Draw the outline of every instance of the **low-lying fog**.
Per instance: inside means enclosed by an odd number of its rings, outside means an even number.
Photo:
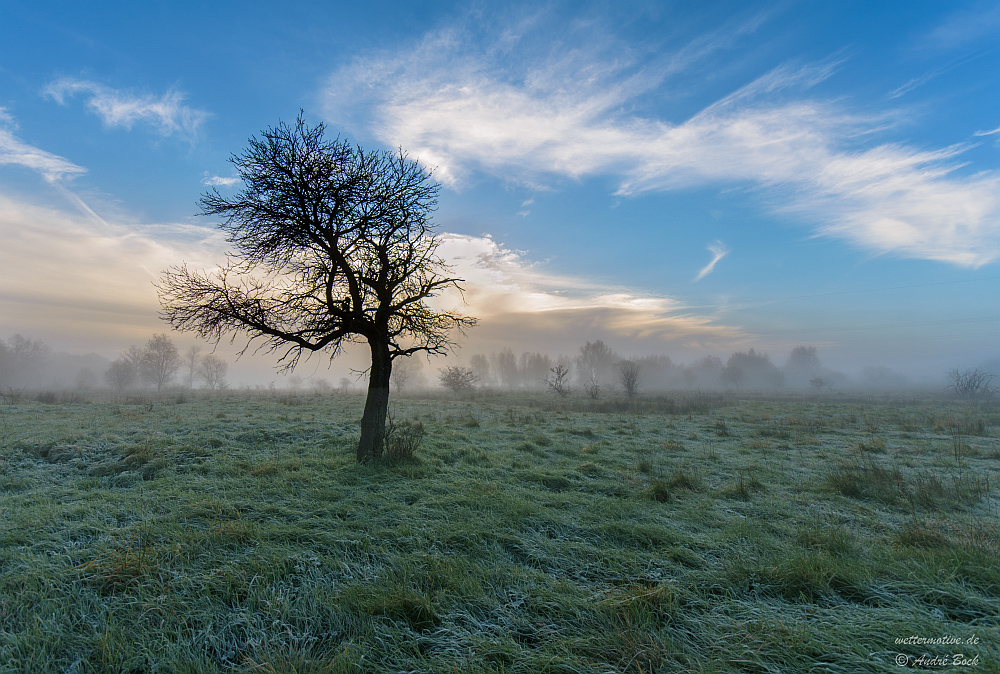
[[[447,366],[460,366],[472,372],[477,386],[497,390],[549,390],[554,379],[574,394],[623,392],[623,371],[630,366],[639,392],[707,390],[813,392],[910,390],[947,391],[955,372],[975,369],[1000,378],[1000,358],[958,359],[946,364],[921,360],[905,368],[896,363],[828,361],[821,347],[801,343],[784,352],[770,352],[751,346],[730,352],[682,353],[620,353],[612,343],[600,339],[584,341],[573,351],[557,353],[503,347],[486,350],[469,344],[445,358],[418,356],[395,361],[392,384],[395,391],[440,388],[440,371]],[[119,352],[76,353],[62,345],[74,343],[72,339],[45,340],[19,334],[0,340],[0,391],[146,391],[151,390],[276,388],[306,392],[357,391],[365,387],[366,349],[358,346],[331,362],[323,355],[304,358],[291,373],[276,369],[276,354],[256,353],[252,347],[240,357],[238,344],[220,344],[217,348],[176,335],[158,333]]]

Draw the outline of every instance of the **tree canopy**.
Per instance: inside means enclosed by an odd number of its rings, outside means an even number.
[[[340,139],[326,140],[324,125],[308,126],[301,114],[294,125],[280,124],[251,139],[243,153],[230,158],[244,185],[233,197],[214,189],[200,198],[201,214],[223,218],[218,225],[234,248],[227,263],[214,273],[191,271],[184,265],[166,270],[159,285],[163,316],[175,329],[191,331],[216,342],[226,336],[245,335],[248,343],[278,354],[280,367],[292,369],[303,353],[326,352],[334,359],[349,342],[368,342],[372,356],[368,394],[357,457],[361,462],[381,456],[392,360],[419,352],[444,353],[452,346],[453,332],[475,325],[475,319],[454,311],[434,311],[425,301],[447,289],[462,287],[436,252],[439,245],[431,219],[440,187],[428,173],[403,152],[365,151]]]

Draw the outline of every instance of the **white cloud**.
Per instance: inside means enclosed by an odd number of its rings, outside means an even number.
[[[13,132],[16,128],[16,124],[13,118],[4,109],[0,107],[0,164],[19,165],[30,169],[40,174],[50,183],[54,183],[64,178],[85,173],[86,169],[75,164],[64,158],[37,148],[25,143],[15,136]]]
[[[202,183],[208,186],[218,186],[231,187],[241,182],[241,179],[237,177],[228,177],[214,176],[208,177],[207,175],[202,181]]]
[[[148,338],[151,331],[165,330],[157,318],[158,304],[153,283],[167,266],[186,260],[194,265],[210,267],[222,261],[226,243],[214,230],[179,224],[152,226],[112,224],[88,214],[79,215],[49,206],[33,205],[0,193],[0,274],[0,332],[22,331],[72,337],[92,349],[103,341],[117,348],[123,343]]]
[[[731,251],[723,245],[721,241],[717,241],[713,244],[708,246],[708,250],[713,254],[712,260],[703,268],[699,272],[692,282],[698,282],[713,271],[717,263]]]
[[[66,103],[67,98],[80,93],[88,95],[87,106],[100,117],[106,126],[131,129],[135,122],[140,121],[152,125],[161,136],[175,135],[192,142],[196,138],[199,128],[208,115],[207,112],[184,105],[184,95],[172,88],[160,97],[150,94],[142,95],[115,89],[93,81],[61,78],[48,85],[42,93],[62,105]]]
[[[463,312],[480,318],[481,324],[470,336],[476,342],[493,340],[498,344],[512,344],[522,349],[558,352],[566,341],[603,338],[638,349],[662,350],[667,347],[699,345],[705,348],[728,346],[747,337],[738,327],[716,323],[713,317],[694,313],[676,299],[642,293],[631,289],[549,272],[525,259],[523,254],[507,249],[490,238],[443,234],[439,253],[452,266],[454,275],[466,279]],[[457,297],[448,296],[434,300],[437,308],[456,306]]]
[[[540,57],[518,61],[505,43],[474,43],[461,29],[449,29],[428,36],[411,48],[361,59],[335,73],[325,94],[327,117],[339,124],[359,119],[385,145],[406,147],[445,184],[457,188],[475,169],[533,186],[555,177],[618,176],[620,196],[706,185],[755,187],[771,209],[810,221],[817,233],[842,239],[867,250],[976,267],[1000,258],[1000,172],[966,174],[956,162],[964,147],[925,150],[902,144],[863,143],[892,125],[894,112],[858,116],[839,103],[810,98],[804,92],[833,75],[840,61],[835,58],[819,64],[784,64],[678,123],[637,111],[654,94],[669,98],[672,74],[697,68],[700,60],[738,32],[697,40],[654,63],[598,46],[591,48],[560,44]]]

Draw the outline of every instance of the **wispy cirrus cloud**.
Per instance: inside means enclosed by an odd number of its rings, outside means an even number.
[[[208,116],[207,112],[184,105],[185,96],[174,88],[161,95],[142,94],[116,89],[94,81],[69,78],[60,78],[49,84],[43,91],[43,95],[51,98],[61,105],[65,105],[68,98],[81,94],[87,97],[86,106],[101,118],[105,126],[129,129],[137,122],[148,124],[164,137],[175,136],[193,143],[200,127]]]
[[[994,5],[982,5],[968,9],[959,9],[937,26],[922,40],[922,44],[942,49],[959,48],[967,48],[970,44],[982,39],[993,37],[1000,31],[1000,6]]]
[[[728,47],[752,29],[740,26],[698,39],[652,61],[597,41],[561,42],[547,51],[526,47],[527,37],[507,31],[502,39],[473,41],[462,27],[439,30],[405,49],[361,58],[334,73],[325,95],[327,117],[336,123],[359,123],[386,145],[406,147],[446,184],[458,188],[474,170],[537,186],[559,177],[617,176],[619,196],[703,186],[751,187],[768,209],[808,221],[816,233],[844,240],[866,250],[977,268],[1000,257],[1000,173],[960,171],[963,145],[934,149],[875,141],[901,115],[896,111],[854,113],[842,101],[818,99],[809,92],[836,72],[841,57],[817,63],[787,62],[681,120],[671,120],[647,105],[651,97],[681,95],[673,76],[695,74],[709,55]]]
[[[4,108],[0,108],[0,164],[17,165],[30,169],[40,174],[46,181],[53,183],[69,177],[85,173],[86,169],[73,163],[62,157],[35,147],[23,141],[16,136],[17,125],[14,119]]]
[[[723,245],[721,241],[717,241],[713,244],[708,246],[708,250],[713,254],[713,258],[706,266],[702,268],[693,280],[693,282],[698,282],[713,271],[715,267],[720,260],[732,251]]]

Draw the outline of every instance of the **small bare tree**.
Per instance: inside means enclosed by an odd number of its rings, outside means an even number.
[[[145,380],[156,385],[157,391],[161,390],[163,386],[171,381],[181,366],[181,359],[176,347],[167,335],[162,334],[155,334],[148,342],[141,355],[140,376]]]
[[[198,377],[198,367],[200,362],[202,347],[198,345],[193,345],[186,350],[182,357],[182,362],[183,366],[186,370],[184,377],[184,386],[189,389],[194,388],[194,384]]]
[[[47,361],[50,352],[49,347],[39,339],[30,339],[16,333],[9,341],[4,349],[6,356],[6,366],[8,382],[23,386],[37,381],[40,367]]]
[[[471,390],[479,378],[474,371],[470,368],[462,366],[448,366],[439,370],[439,381],[441,385],[457,393],[467,390]]]
[[[566,397],[570,393],[569,382],[569,369],[566,365],[559,364],[549,369],[549,376],[544,381],[550,390],[562,397]]]
[[[198,368],[198,378],[203,381],[206,387],[211,390],[220,390],[226,387],[226,377],[228,370],[228,363],[221,358],[213,354],[209,354],[201,358]]]
[[[738,392],[740,384],[745,379],[745,375],[742,369],[738,366],[734,364],[729,364],[723,368],[720,377],[723,382],[732,384]]]
[[[979,399],[991,397],[997,393],[997,387],[990,385],[994,375],[980,368],[972,369],[953,369],[948,373],[949,389],[957,396],[964,399]]]
[[[640,381],[641,366],[633,360],[624,360],[619,363],[619,382],[628,398],[632,398],[638,393]]]
[[[454,311],[437,311],[427,301],[449,289],[461,289],[461,279],[454,277],[437,252],[439,243],[431,219],[439,188],[427,172],[402,152],[366,152],[339,139],[327,140],[323,123],[311,128],[301,114],[293,126],[282,123],[251,139],[243,154],[230,158],[243,184],[232,197],[214,190],[201,198],[201,214],[221,217],[219,225],[234,248],[229,262],[214,273],[194,272],[183,265],[164,272],[159,287],[163,318],[173,327],[218,343],[223,337],[245,335],[247,349],[252,342],[280,355],[279,364],[290,371],[304,353],[326,352],[334,359],[348,343],[367,343],[372,358],[356,456],[359,463],[377,459],[383,451],[393,360],[420,352],[443,354],[454,344],[453,333],[474,325],[476,320]]]
[[[121,395],[125,390],[134,386],[137,380],[137,370],[133,363],[127,358],[123,356],[110,363],[104,375],[105,381],[117,394]]]
[[[584,389],[588,397],[595,400],[599,398],[602,392],[602,389],[596,375],[592,374],[588,382],[584,385]]]
[[[417,378],[421,376],[422,365],[421,361],[411,357],[412,358],[398,359],[394,364],[390,380],[398,393],[402,391],[416,382]]]

